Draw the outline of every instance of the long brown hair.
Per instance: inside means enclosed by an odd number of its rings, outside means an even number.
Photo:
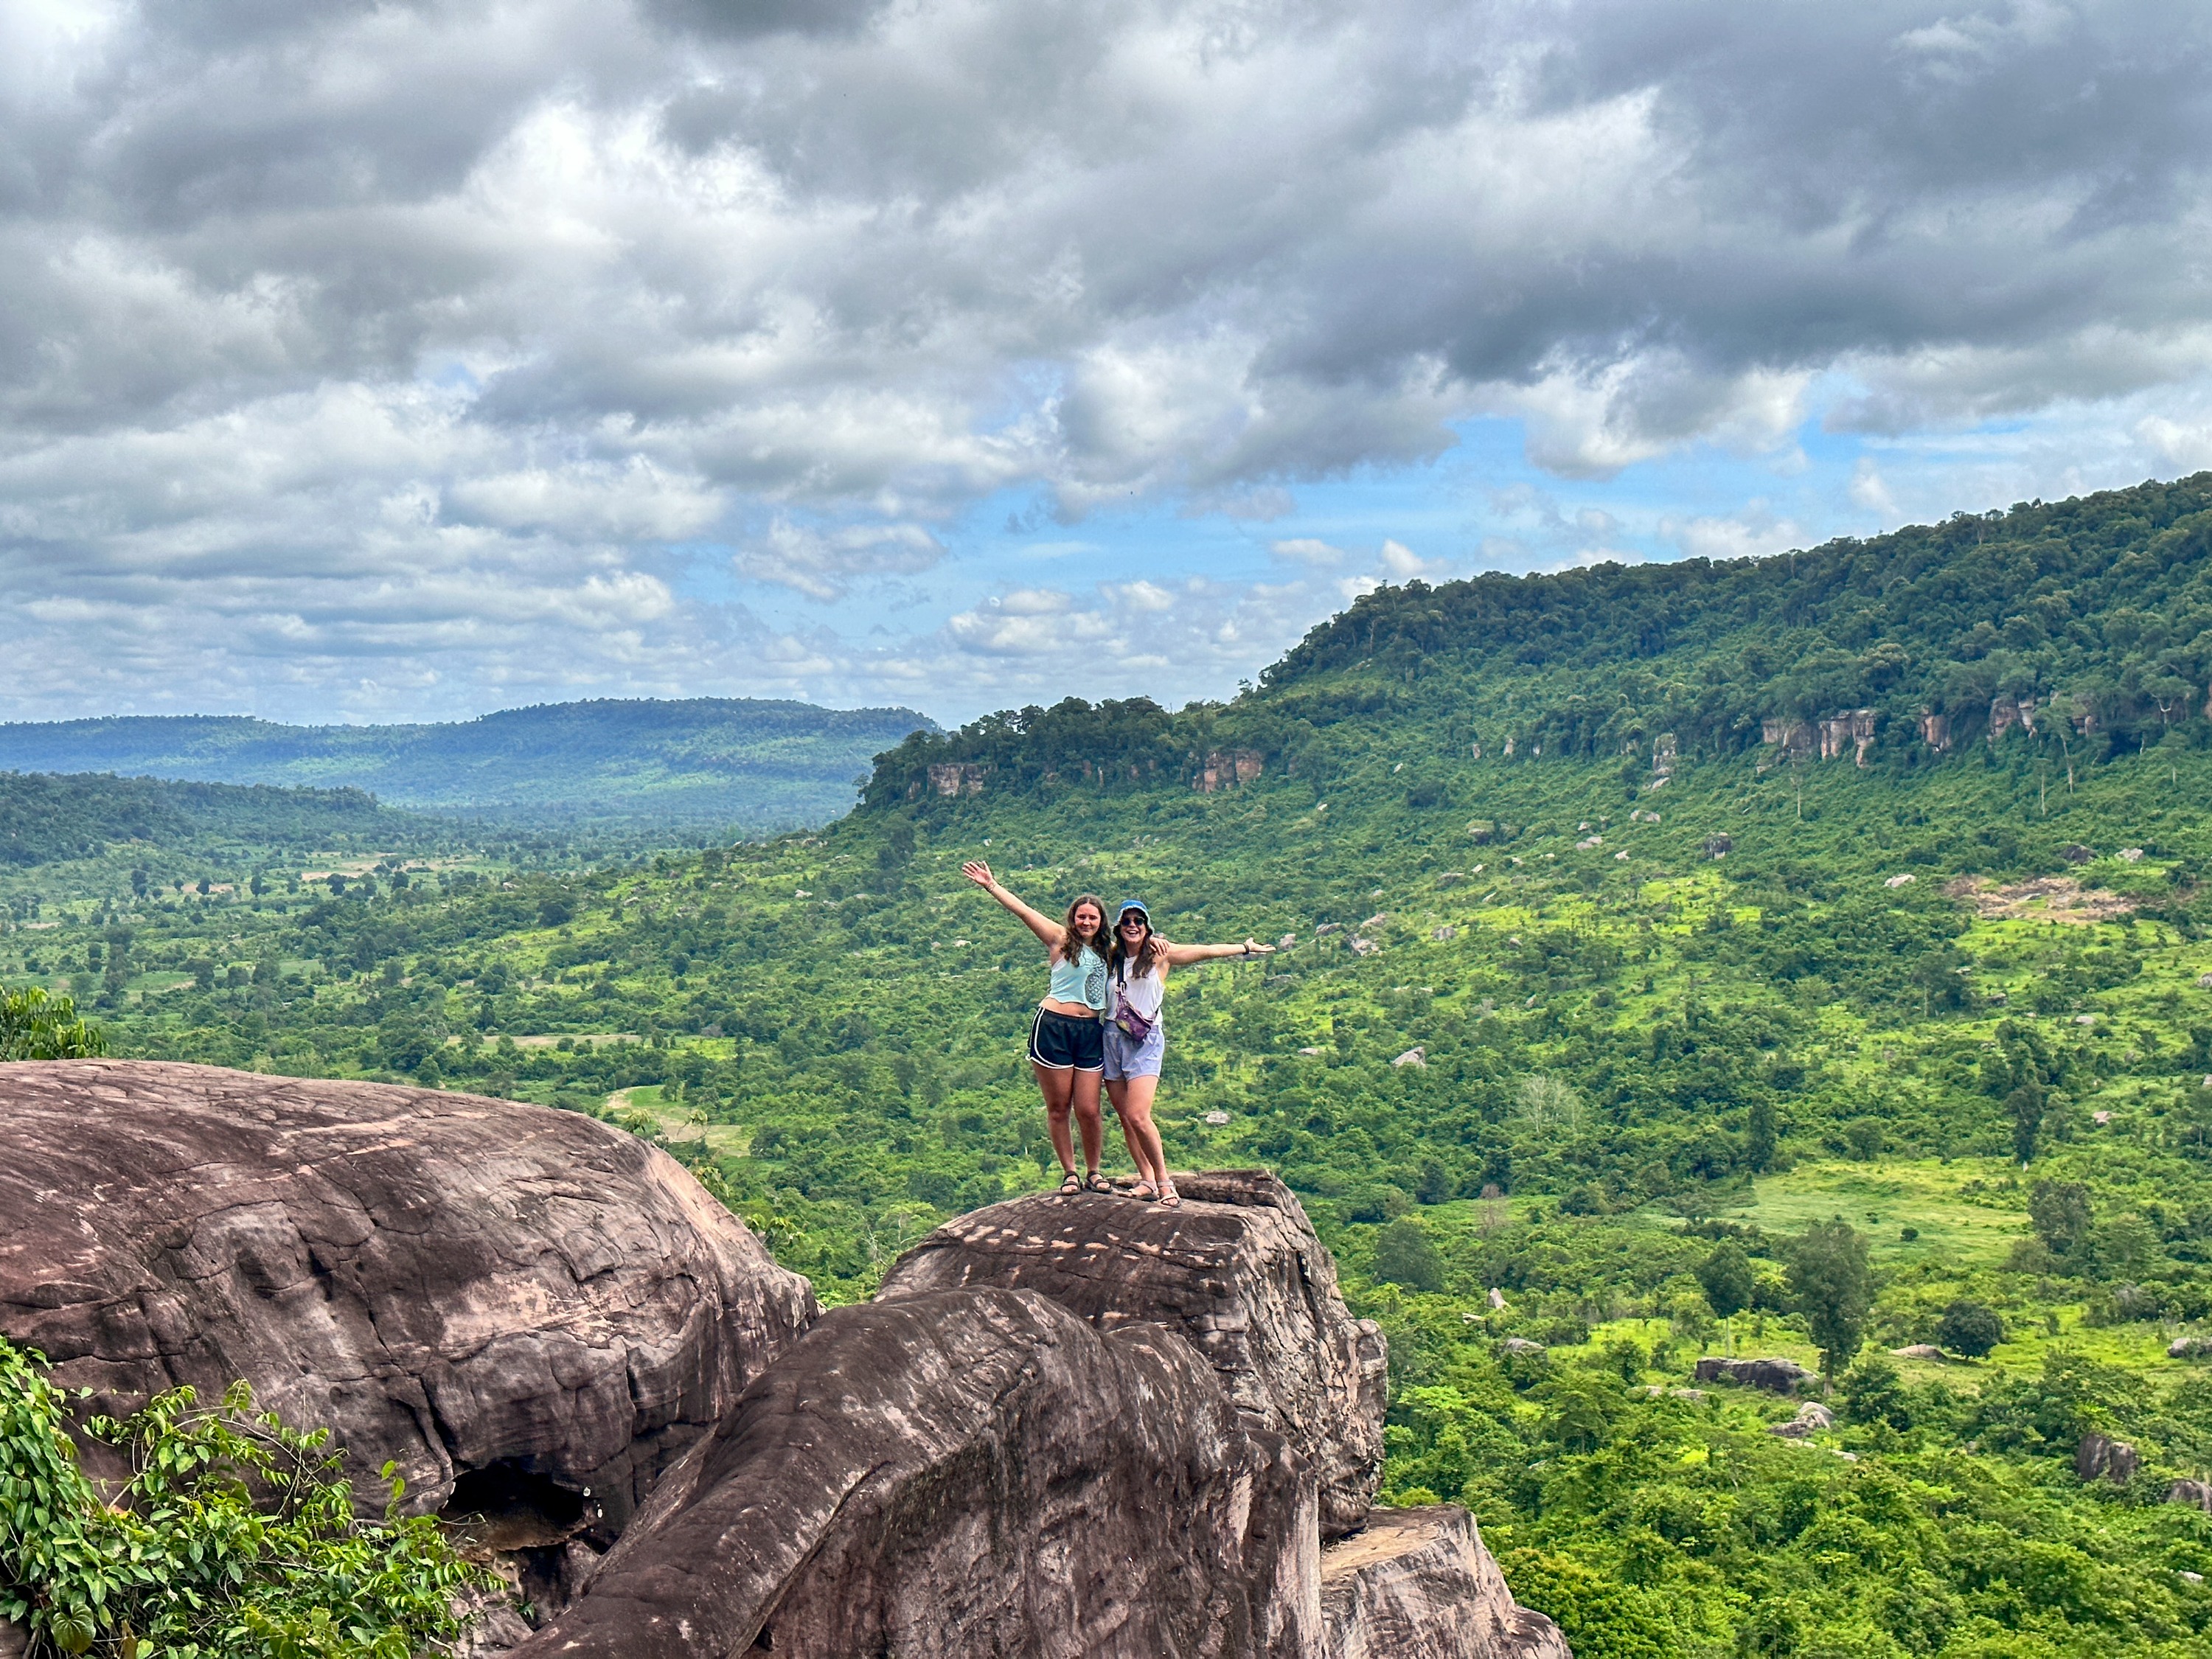
[[[1139,908],[1137,913],[1145,918],[1145,942],[1137,951],[1132,963],[1133,971],[1139,977],[1150,972],[1164,954],[1164,947],[1150,921],[1149,912]],[[1107,955],[1109,971],[1118,969],[1127,953],[1121,942],[1118,916],[1109,927],[1112,942]]]
[[[1106,908],[1102,900],[1092,894],[1082,894],[1067,907],[1063,921],[1063,932],[1059,948],[1061,959],[1070,963],[1079,961],[1083,948],[1087,945],[1103,957],[1107,954],[1109,929]],[[1086,939],[1078,933],[1076,921],[1077,911],[1085,904],[1092,906],[1101,918],[1097,932]]]

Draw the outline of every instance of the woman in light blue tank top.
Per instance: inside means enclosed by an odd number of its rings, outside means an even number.
[[[963,865],[963,874],[1022,921],[1048,950],[1049,988],[1031,1023],[1028,1054],[1046,1106],[1051,1140],[1063,1169],[1060,1194],[1111,1191],[1098,1169],[1103,1144],[1100,1096],[1104,1060],[1101,1016],[1105,1006],[1107,934],[1103,902],[1091,894],[1079,896],[1057,924],[997,883],[986,863],[972,861]],[[1079,1131],[1086,1172],[1079,1176],[1073,1158]]]

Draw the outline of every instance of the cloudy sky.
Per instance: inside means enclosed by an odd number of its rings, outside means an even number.
[[[1060,695],[1223,696],[1367,584],[1596,560],[1740,555],[2212,466],[2212,8],[2170,3],[1459,0],[540,0],[362,4],[295,0],[10,0],[0,35],[0,719],[216,710],[283,719],[434,719],[580,696],[752,695],[914,706],[945,720]]]

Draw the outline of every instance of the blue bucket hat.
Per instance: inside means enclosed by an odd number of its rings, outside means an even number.
[[[1141,900],[1126,899],[1117,906],[1115,917],[1115,925],[1117,930],[1122,920],[1133,911],[1143,915],[1148,926],[1150,922],[1150,907]]]

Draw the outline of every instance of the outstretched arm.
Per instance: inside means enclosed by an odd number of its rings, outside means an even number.
[[[1048,949],[1057,947],[1062,941],[1064,931],[1060,925],[1030,906],[997,882],[985,862],[969,861],[963,865],[963,875],[988,893],[994,900],[1021,920]]]
[[[1170,965],[1186,965],[1210,960],[1272,955],[1275,947],[1249,939],[1242,944],[1180,945],[1164,941],[1166,959]]]

